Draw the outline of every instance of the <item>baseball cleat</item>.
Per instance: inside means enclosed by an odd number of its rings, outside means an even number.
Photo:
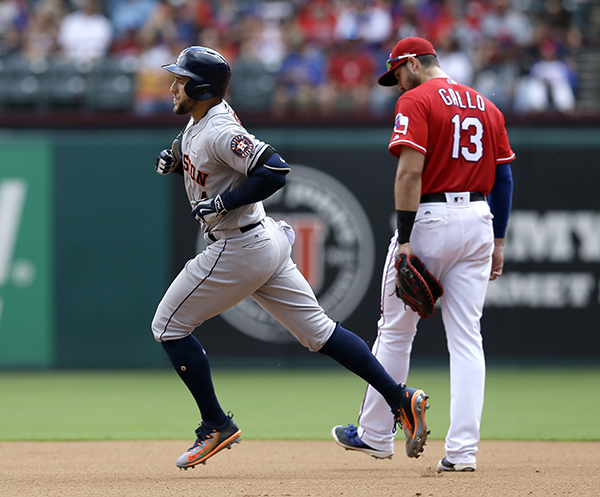
[[[357,433],[357,429],[354,425],[350,424],[346,426],[338,425],[333,428],[331,433],[335,442],[347,450],[359,451],[378,459],[391,459],[394,452],[392,451],[384,451],[375,449],[362,442]]]
[[[437,466],[440,471],[444,471],[467,472],[472,472],[476,470],[476,463],[467,463],[459,464],[461,463],[454,464],[449,462],[445,456],[443,459],[438,462]]]
[[[176,460],[176,466],[180,468],[185,469],[196,466],[198,464],[204,464],[206,460],[213,456],[225,448],[230,449],[234,443],[241,443],[240,439],[241,431],[231,417],[228,417],[228,422],[223,428],[217,429],[211,429],[201,424],[195,431],[197,439],[193,446]]]
[[[406,387],[400,408],[392,411],[395,417],[396,423],[400,425],[404,431],[406,443],[406,452],[408,457],[418,458],[422,452],[428,436],[430,432],[427,428],[425,416],[425,411],[430,407],[427,401],[428,397],[422,390]]]

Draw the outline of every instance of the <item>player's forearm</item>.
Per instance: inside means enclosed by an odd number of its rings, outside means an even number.
[[[258,164],[249,174],[247,181],[238,188],[227,193],[221,196],[222,200],[227,211],[246,205],[264,200],[272,195],[286,184],[286,176],[291,170],[289,166],[286,162],[270,145],[258,160]]]
[[[403,167],[400,161],[397,172],[395,186],[395,197],[397,232],[397,238],[398,244],[408,243],[409,241],[420,200],[422,179],[420,169],[412,167]]]
[[[490,280],[493,281],[502,275],[503,269],[504,257],[503,250],[505,239],[503,238],[494,238],[494,249],[492,255],[492,263],[490,275]]]
[[[395,202],[396,210],[403,211],[417,211],[420,201],[421,193],[422,175],[424,163],[424,155],[420,152],[408,146],[402,146],[401,153],[398,163],[395,182]]]
[[[221,196],[227,212],[242,206],[261,201],[269,197],[286,184],[286,175],[280,172],[270,170],[262,166],[258,166],[253,172],[252,176],[248,177],[247,181],[239,187]]]
[[[396,178],[395,189],[395,204],[396,210],[407,211],[417,211],[420,202],[421,190],[421,174],[407,173],[399,173]]]

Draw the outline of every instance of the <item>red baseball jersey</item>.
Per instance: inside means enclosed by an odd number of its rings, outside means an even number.
[[[505,127],[504,117],[494,104],[475,90],[447,78],[434,78],[402,94],[397,101],[394,131],[389,146],[389,151],[396,157],[400,156],[402,145],[409,146],[425,154],[424,170],[422,177],[422,193],[475,191],[489,194],[494,184],[496,164],[514,161],[515,155],[510,146]]]

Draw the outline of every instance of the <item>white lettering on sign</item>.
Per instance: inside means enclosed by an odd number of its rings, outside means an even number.
[[[27,190],[27,185],[25,181],[21,179],[8,179],[0,182],[0,287],[4,286],[8,278],[10,271],[24,204]]]
[[[4,286],[7,282],[10,271],[24,204],[27,190],[27,185],[25,181],[20,179],[6,179],[0,182],[0,287]],[[2,319],[4,305],[4,301],[0,296],[0,323]]]
[[[514,211],[510,216],[506,247],[504,252],[506,261],[523,262],[531,261],[536,262],[548,261],[553,262],[570,262],[576,259],[585,262],[600,262],[600,213],[593,211],[549,211],[543,214],[533,211]]]
[[[485,303],[486,307],[514,307],[537,308],[584,308],[590,304],[596,284],[596,279],[592,273],[525,273],[509,272],[490,284],[487,291]]]

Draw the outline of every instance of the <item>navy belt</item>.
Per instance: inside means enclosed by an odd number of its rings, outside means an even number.
[[[446,203],[446,197],[445,193],[431,193],[421,196],[420,203],[432,203],[437,202]],[[479,192],[470,192],[470,202],[479,201],[485,201],[486,199],[484,194]]]
[[[262,222],[259,222],[251,224],[239,228],[241,232],[241,233],[245,233],[261,225]]]
[[[239,228],[239,231],[243,234],[261,225],[262,225],[262,221],[259,222],[250,224]],[[217,238],[211,233],[210,232],[207,236],[212,242],[216,242]]]

